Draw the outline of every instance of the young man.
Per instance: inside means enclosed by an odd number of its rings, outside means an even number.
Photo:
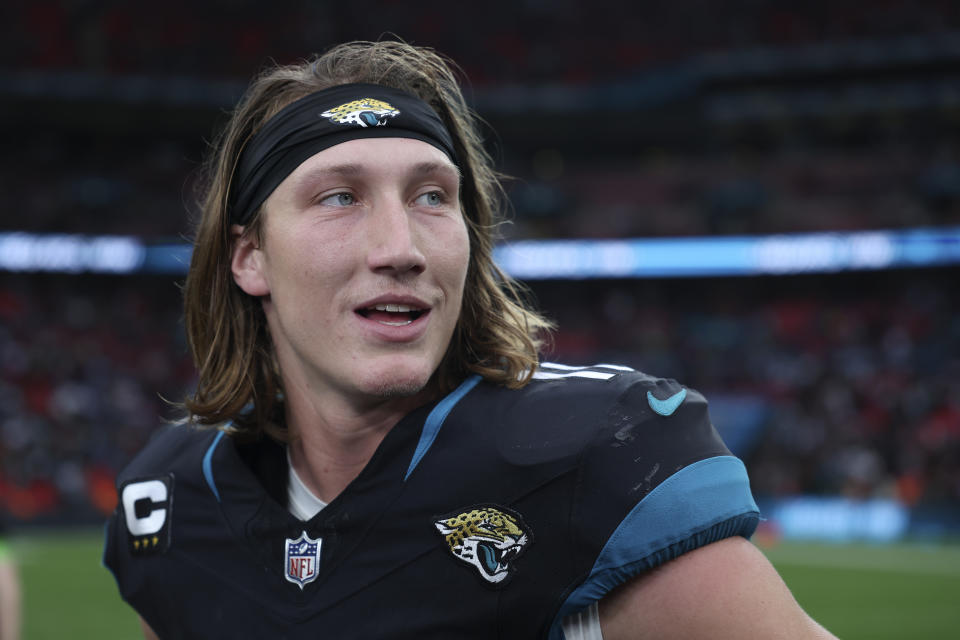
[[[801,611],[765,558],[747,540],[759,519],[742,463],[728,453],[709,422],[704,399],[693,390],[619,366],[573,367],[537,363],[538,340],[549,324],[521,303],[515,288],[491,260],[500,186],[450,67],[429,50],[384,41],[343,45],[308,64],[271,70],[253,83],[218,142],[185,292],[187,332],[200,375],[197,391],[186,403],[190,425],[172,428],[153,441],[119,478],[120,506],[109,524],[105,562],[115,573],[122,595],[140,613],[149,638],[471,638],[818,637],[827,635]]]

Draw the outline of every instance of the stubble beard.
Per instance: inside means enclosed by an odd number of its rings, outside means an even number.
[[[379,377],[367,387],[367,392],[373,397],[383,400],[411,398],[419,396],[427,397],[434,385],[436,370],[427,376],[409,371],[397,377],[390,375]]]
[[[419,381],[382,381],[370,390],[372,396],[386,400],[393,398],[406,398],[416,395],[425,389],[427,385]]]

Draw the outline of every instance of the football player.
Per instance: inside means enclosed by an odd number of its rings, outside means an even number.
[[[253,82],[217,143],[185,290],[186,329],[200,377],[196,391],[186,402],[187,420],[153,440],[118,478],[120,504],[108,527],[105,562],[115,574],[122,595],[140,614],[149,638],[657,638],[829,637],[797,604],[767,560],[747,541],[759,520],[743,464],[728,452],[710,423],[704,398],[694,390],[617,365],[575,367],[538,362],[538,347],[550,324],[523,303],[516,286],[492,261],[493,233],[501,210],[499,182],[449,63],[431,51],[394,42],[344,44],[305,64],[271,69]]]

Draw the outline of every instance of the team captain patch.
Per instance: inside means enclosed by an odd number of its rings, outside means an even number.
[[[120,507],[128,533],[128,547],[131,554],[137,556],[163,554],[171,545],[171,519],[173,500],[174,478],[172,474],[130,480],[120,487]]]
[[[387,118],[396,117],[401,112],[387,102],[370,98],[363,98],[343,104],[323,112],[321,116],[337,124],[356,124],[362,127],[375,126],[384,126],[387,122]]]
[[[471,509],[439,518],[433,524],[442,536],[454,557],[476,568],[481,578],[490,585],[503,586],[515,569],[513,561],[532,543],[532,533],[518,514],[510,513],[503,507],[491,505],[480,505]]]
[[[301,590],[309,583],[317,579],[322,539],[311,539],[304,530],[299,538],[293,539],[287,538],[285,542],[285,576],[287,580],[299,586]]]

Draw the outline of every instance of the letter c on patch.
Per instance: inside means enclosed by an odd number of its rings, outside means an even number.
[[[169,503],[169,490],[167,485],[164,481],[157,479],[129,483],[123,487],[121,497],[126,524],[131,536],[142,536],[155,534],[161,531],[166,522]]]

